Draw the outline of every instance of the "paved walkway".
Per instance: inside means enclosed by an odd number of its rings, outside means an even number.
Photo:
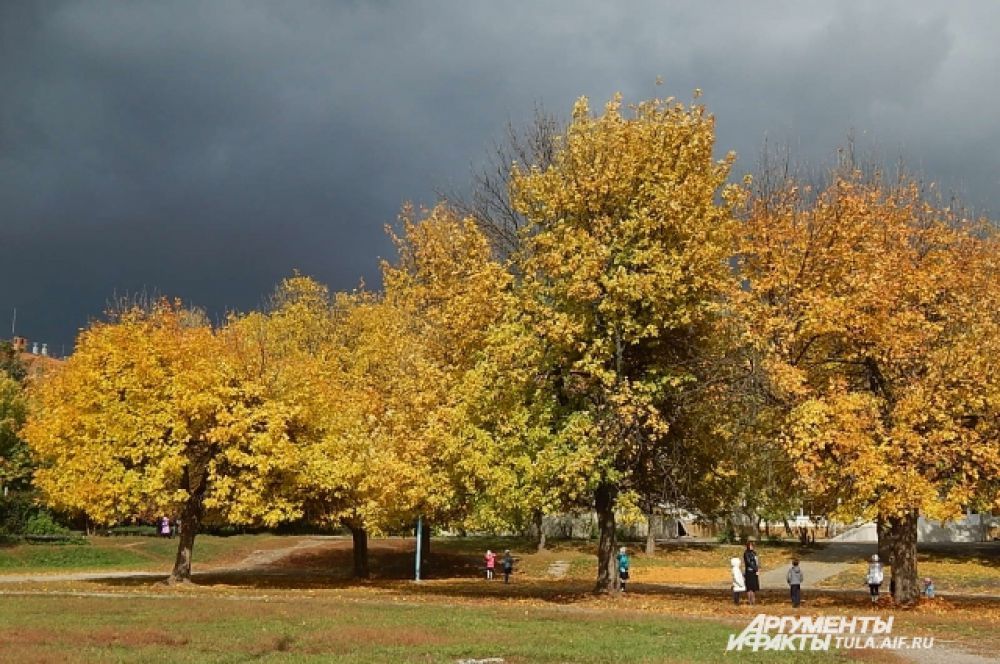
[[[849,563],[812,561],[803,560],[799,563],[803,573],[803,588],[814,588],[819,582],[843,572],[849,567]],[[789,566],[785,566],[766,570],[760,574],[761,589],[788,589],[786,577]]]
[[[933,648],[924,650],[894,650],[893,653],[915,664],[996,664],[1000,661],[1000,657],[987,657],[956,650],[948,646],[935,642]]]

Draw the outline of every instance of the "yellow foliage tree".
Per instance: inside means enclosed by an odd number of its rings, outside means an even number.
[[[793,183],[753,202],[745,231],[740,272],[750,285],[746,301],[748,320],[767,375],[770,397],[782,415],[779,426],[782,441],[800,476],[802,487],[828,510],[843,517],[879,517],[891,524],[893,573],[897,601],[910,602],[918,596],[916,561],[917,517],[952,518],[967,506],[1000,506],[996,478],[1000,473],[1000,433],[995,413],[1000,402],[1000,318],[1000,255],[996,235],[989,226],[964,219],[951,209],[930,203],[916,182],[903,180],[891,185],[855,172],[837,172],[830,185],[817,194]]]
[[[171,582],[189,580],[194,537],[205,519],[224,519],[227,523],[273,525],[301,514],[295,495],[299,465],[297,445],[302,428],[297,407],[278,398],[274,376],[262,363],[248,362],[235,324],[218,331],[178,303],[162,301],[150,307],[129,309],[80,333],[74,353],[60,369],[31,387],[31,410],[23,435],[40,463],[34,480],[51,506],[85,513],[98,523],[112,524],[129,519],[174,515],[179,517],[181,534]]]
[[[618,96],[595,118],[585,99],[576,103],[568,130],[550,168],[514,169],[512,188],[514,203],[529,223],[521,273],[524,314],[546,346],[543,371],[555,389],[554,399],[561,405],[563,425],[572,429],[576,445],[595,449],[597,480],[593,488],[600,532],[597,591],[608,591],[618,582],[612,555],[615,545],[615,504],[621,489],[631,489],[649,451],[660,445],[669,431],[675,397],[698,379],[690,364],[710,335],[711,321],[724,310],[724,299],[735,283],[728,262],[734,251],[735,228],[731,213],[741,190],[725,184],[734,156],[714,160],[714,119],[698,104],[688,107],[670,100],[647,100],[624,113]]]
[[[480,494],[487,465],[477,448],[482,441],[470,424],[465,385],[493,321],[497,318],[509,276],[492,258],[488,241],[471,219],[462,219],[443,204],[419,216],[410,207],[403,210],[400,235],[392,234],[398,250],[397,261],[383,263],[384,293],[340,294],[334,298],[329,339],[324,351],[315,356],[315,370],[323,375],[314,382],[317,417],[312,420],[320,433],[303,450],[303,498],[308,511],[325,520],[339,521],[354,533],[356,575],[367,576],[366,534],[409,524],[421,515],[440,526],[463,521]]]
[[[405,503],[413,517],[421,513],[441,525],[462,521],[472,510],[482,490],[482,479],[488,471],[485,457],[477,451],[484,442],[470,418],[467,386],[492,328],[501,317],[510,277],[502,265],[493,259],[490,244],[472,218],[461,218],[443,203],[418,219],[412,209],[403,209],[401,235],[394,236],[399,256],[396,264],[383,264],[384,305],[404,328],[394,340],[399,368],[388,394],[401,431],[395,433],[402,447],[397,453],[415,473],[404,486]]]

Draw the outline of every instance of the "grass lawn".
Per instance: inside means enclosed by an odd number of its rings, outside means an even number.
[[[985,594],[1000,596],[1000,568],[967,562],[962,563],[931,561],[918,561],[918,571],[922,578],[928,577],[933,579],[936,592]],[[863,563],[854,563],[849,569],[821,582],[820,586],[826,588],[838,588],[861,589],[865,587],[864,580],[867,573],[867,565]],[[885,566],[885,578],[890,579],[891,567]],[[882,590],[888,591],[888,580]]]
[[[960,550],[941,551],[930,548],[918,552],[918,572],[921,578],[932,578],[937,592],[966,593],[1000,596],[1000,549],[989,549],[990,553],[981,549],[971,549],[965,553]],[[821,587],[860,589],[864,587],[864,580],[867,573],[867,563],[863,561],[855,561],[843,572],[821,582]],[[890,577],[891,565],[885,568],[886,580]],[[883,587],[888,592],[888,580]]]
[[[594,572],[593,543],[555,542],[549,550],[534,554],[527,540],[490,538],[434,539],[429,579],[417,585],[406,580],[412,574],[413,538],[390,538],[371,541],[372,580],[351,580],[350,540],[258,535],[220,538],[200,535],[195,544],[195,570],[231,566],[256,551],[285,548],[284,556],[261,569],[197,574],[191,586],[166,587],[146,578],[27,582],[0,585],[0,661],[50,662],[240,662],[247,661],[440,662],[497,657],[506,662],[763,662],[904,661],[884,652],[724,654],[728,634],[740,631],[757,612],[792,615],[784,593],[764,592],[759,607],[733,606],[726,591],[727,559],[741,552],[742,547],[671,543],[649,557],[632,545],[635,582],[627,596],[614,598],[592,595]],[[941,598],[904,611],[886,604],[874,610],[860,592],[807,595],[802,615],[894,615],[897,634],[955,641],[955,647],[991,655],[1000,650],[1000,600]],[[169,569],[177,541],[140,538],[94,538],[88,546],[33,545],[0,549],[0,573],[84,569]],[[984,560],[931,552],[920,564],[923,571],[939,564],[963,569],[966,578],[990,580],[996,568],[992,552]],[[482,579],[481,560],[484,549],[511,550],[519,561],[511,585]],[[761,558],[776,566],[797,551],[793,546],[761,546]],[[550,568],[556,561],[569,563],[564,578],[552,578]],[[716,586],[711,591],[676,587],[684,584]],[[845,583],[861,578],[853,566],[845,576]]]
[[[176,554],[178,540],[152,537],[89,537],[84,544],[20,544],[0,547],[0,573],[46,572],[115,569],[169,571]],[[299,538],[264,534],[221,537],[200,534],[195,541],[195,562],[198,567],[235,564],[256,550],[295,545]]]
[[[820,654],[780,652],[764,654],[724,653],[729,633],[738,628],[713,621],[634,612],[627,609],[498,604],[454,605],[437,602],[407,602],[405,597],[333,596],[210,597],[181,595],[161,597],[74,597],[10,596],[3,599],[5,609],[0,615],[0,660],[34,662],[244,662],[250,660],[301,662],[450,662],[465,658],[501,658],[507,663],[532,662],[713,662],[722,660],[738,662],[825,662],[848,661],[844,653]]]

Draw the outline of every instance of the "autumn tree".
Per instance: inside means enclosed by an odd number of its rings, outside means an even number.
[[[408,502],[414,519],[420,513],[443,525],[463,520],[482,489],[486,458],[475,450],[483,442],[470,423],[465,384],[480,356],[490,331],[503,311],[503,294],[511,280],[503,265],[493,259],[490,243],[473,218],[463,218],[443,204],[418,217],[412,209],[405,209],[401,218],[402,232],[393,235],[398,254],[397,261],[383,263],[384,303],[407,328],[399,333],[395,342],[412,344],[406,352],[397,354],[401,363],[389,394],[395,419],[400,419],[403,447],[397,453],[421,474],[402,486],[409,494]]]
[[[469,421],[467,375],[475,365],[489,329],[498,315],[502,293],[509,279],[502,265],[493,260],[489,243],[472,218],[463,218],[443,204],[424,212],[405,207],[398,232],[390,232],[398,251],[396,260],[383,262],[384,292],[338,293],[330,303],[315,302],[308,314],[301,308],[296,318],[317,321],[311,325],[295,324],[295,329],[326,329],[319,352],[302,348],[282,353],[287,357],[299,356],[308,367],[297,373],[314,377],[302,389],[311,392],[316,405],[308,406],[317,433],[302,450],[302,495],[307,517],[344,524],[354,535],[356,576],[367,576],[366,536],[415,522],[418,516],[442,526],[463,521],[482,491],[486,462]]]
[[[20,357],[20,353],[11,342],[0,340],[0,375],[4,375],[16,381],[21,382],[26,378],[27,374],[26,368]]]
[[[1000,397],[998,305],[1000,256],[995,231],[929,199],[917,182],[903,178],[892,184],[851,171],[838,171],[827,186],[817,193],[792,181],[753,202],[745,228],[740,271],[748,286],[746,309],[780,438],[801,479],[800,488],[828,511],[845,518],[864,517],[886,520],[892,532],[892,569],[897,601],[912,602],[919,594],[916,564],[917,518],[921,514],[930,518],[956,518],[964,506],[1000,504],[995,478],[1000,472],[997,406]]]
[[[27,411],[23,382],[26,376],[26,371],[17,351],[11,343],[0,340],[0,493],[8,487],[21,488],[30,480],[31,470],[30,454],[25,444],[19,435],[19,430],[23,426]]]
[[[473,171],[471,191],[467,196],[453,193],[441,194],[461,217],[474,219],[491,244],[495,256],[505,260],[525,250],[524,236],[529,224],[512,199],[510,186],[517,164],[524,166],[531,165],[544,169],[553,164],[564,129],[563,122],[540,107],[536,107],[532,120],[523,126],[507,122],[503,138],[494,145],[483,166]],[[515,267],[517,262],[509,262],[508,267]]]
[[[585,99],[577,103],[565,138],[549,169],[518,167],[511,182],[516,209],[529,220],[529,245],[521,266],[524,315],[548,347],[545,364],[540,368],[554,388],[553,397],[563,410],[559,424],[577,445],[597,448],[593,494],[600,532],[597,591],[608,591],[618,582],[613,562],[616,503],[622,491],[632,489],[640,460],[668,436],[674,397],[698,379],[690,369],[690,357],[699,353],[734,281],[727,261],[733,254],[734,229],[731,212],[740,191],[725,184],[733,158],[713,159],[714,119],[698,104],[688,107],[670,100],[651,100],[624,111],[617,96],[600,116],[593,116]]]
[[[30,480],[32,466],[29,450],[19,435],[19,430],[23,426],[27,412],[27,405],[22,384],[4,372],[0,372],[0,494],[9,488],[24,488]]]
[[[148,308],[133,308],[117,313],[108,321],[95,323],[79,335],[75,351],[63,367],[32,386],[31,410],[23,435],[40,463],[34,479],[50,506],[85,513],[97,523],[112,524],[125,520],[171,514],[180,517],[181,534],[170,582],[189,580],[194,539],[205,519],[224,520],[229,523],[273,525],[300,515],[300,508],[293,498],[299,464],[296,445],[303,429],[295,408],[274,396],[274,376],[257,365],[241,361],[235,326],[214,330],[202,317],[174,302],[160,301]]]
[[[558,375],[538,370],[551,362],[549,346],[522,314],[517,291],[497,294],[504,302],[503,318],[491,330],[475,368],[467,375],[462,387],[463,406],[468,425],[476,432],[473,447],[478,458],[480,485],[467,521],[473,529],[534,531],[538,550],[545,549],[544,516],[589,506],[599,452],[598,448],[579,436],[572,409],[558,400]]]

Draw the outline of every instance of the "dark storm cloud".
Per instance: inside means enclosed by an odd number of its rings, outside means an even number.
[[[698,86],[718,120],[719,148],[740,153],[740,169],[751,169],[764,138],[789,143],[803,160],[828,160],[850,128],[892,162],[899,154],[928,177],[963,192],[970,204],[997,209],[1000,132],[997,124],[1000,8],[990,3],[805,3],[409,2],[215,2],[75,3],[0,3],[0,293],[0,337],[7,337],[10,310],[18,306],[19,331],[58,347],[71,344],[75,329],[100,312],[111,293],[147,289],[177,295],[216,311],[252,308],[280,277],[297,267],[340,289],[377,280],[377,258],[391,251],[382,230],[405,200],[432,203],[435,189],[463,188],[470,163],[482,158],[508,118],[523,122],[537,103],[562,114],[584,93],[598,105],[618,89],[631,99],[669,93],[684,99]]]

